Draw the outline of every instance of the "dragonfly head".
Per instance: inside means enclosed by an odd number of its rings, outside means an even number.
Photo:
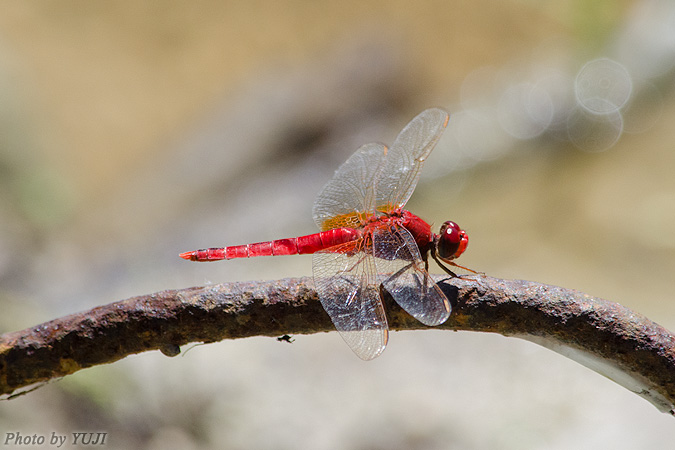
[[[442,224],[439,234],[435,236],[434,243],[436,253],[440,259],[447,262],[457,258],[466,250],[468,243],[468,236],[465,231],[460,228],[455,222],[447,221]]]

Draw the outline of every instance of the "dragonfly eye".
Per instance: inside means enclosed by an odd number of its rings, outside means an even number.
[[[468,235],[455,223],[451,221],[445,221],[441,227],[440,234],[436,243],[436,250],[439,257],[444,260],[451,260],[459,257],[465,250],[468,244]]]

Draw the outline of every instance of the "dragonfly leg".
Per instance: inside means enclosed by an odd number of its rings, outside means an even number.
[[[434,249],[432,247],[431,252],[432,257],[441,268],[452,277],[461,278],[463,277],[456,274],[442,263],[439,257],[438,258]],[[463,266],[457,264],[451,261],[443,261],[446,263],[477,275],[486,275],[482,272],[479,272]]]
[[[360,293],[363,288],[364,287],[359,284],[346,277],[341,277],[343,281],[357,289],[353,293],[348,299],[346,303],[347,306],[350,306],[356,299],[360,297]],[[362,263],[366,256],[359,257],[357,261],[349,268],[345,269],[344,273],[350,273]]]
[[[470,272],[477,275],[486,275],[484,274],[486,273],[473,270],[464,266],[459,265],[453,262],[450,262],[448,263],[454,266]]]
[[[441,268],[448,274],[454,278],[459,276],[445,266],[437,256],[436,253],[434,246],[431,246],[430,252],[432,257]]]
[[[428,253],[425,252],[423,256],[424,266],[424,277],[423,284],[425,288],[425,292],[428,285],[429,273],[428,271],[429,267],[428,257]]]
[[[453,278],[460,277],[452,271],[440,262],[438,259],[434,258],[438,264],[441,269],[442,269]]]
[[[411,263],[407,265],[398,270],[397,272],[393,273],[386,278],[382,283],[383,285],[399,276],[409,269],[412,265],[412,263]]]
[[[400,269],[394,273],[388,276],[381,284],[386,288],[386,284],[390,281],[395,279],[410,269],[415,263],[411,262]],[[420,285],[419,280],[416,276],[415,279],[418,283],[417,288],[421,290],[425,295],[429,290],[429,274],[425,269],[423,280]]]
[[[414,277],[417,283],[417,288],[426,295],[432,288],[431,286],[435,285],[434,281],[430,279],[428,271],[428,261],[425,261],[425,269],[423,272],[423,276],[421,281],[418,276]],[[411,267],[415,265],[415,262],[411,262],[400,269],[383,280],[381,284],[386,288],[387,283],[395,279],[404,273],[408,271]],[[418,273],[422,271],[418,269]]]

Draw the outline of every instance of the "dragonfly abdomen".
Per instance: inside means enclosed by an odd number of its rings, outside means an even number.
[[[182,253],[180,256],[184,259],[203,262],[263,256],[274,256],[304,254],[310,254],[340,244],[358,239],[361,234],[359,230],[348,228],[336,228],[309,235],[291,238],[220,248],[211,248]]]
[[[297,243],[297,254],[310,254],[322,250],[360,238],[361,234],[360,230],[349,228],[336,228],[309,235],[295,238]],[[284,254],[295,254],[293,253],[281,253]]]

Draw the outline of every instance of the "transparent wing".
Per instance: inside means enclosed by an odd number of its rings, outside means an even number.
[[[370,360],[380,355],[386,346],[388,338],[388,327],[386,317],[377,287],[374,262],[371,253],[355,251],[362,241],[343,244],[314,254],[313,263],[314,281],[321,303],[344,340],[357,356],[364,360]]]
[[[426,271],[417,246],[413,237],[407,229],[401,227],[394,229],[390,226],[384,225],[373,231],[373,242],[376,268],[379,274],[384,274],[381,283],[403,309],[425,325],[433,326],[441,324],[447,320],[451,311],[451,306],[447,298]]]
[[[324,187],[315,200],[313,207],[313,218],[318,227],[323,230],[345,226],[354,228],[361,224],[360,220],[371,214],[375,209],[376,200],[375,181],[383,167],[383,163],[387,148],[383,144],[371,143],[362,146],[338,169],[333,177]]]
[[[377,181],[376,205],[379,210],[387,212],[405,205],[412,194],[418,181],[423,164],[435,145],[447,125],[449,118],[448,113],[442,109],[435,108],[424,111],[411,120],[399,134],[394,143],[388,151],[384,162],[384,166]]]

